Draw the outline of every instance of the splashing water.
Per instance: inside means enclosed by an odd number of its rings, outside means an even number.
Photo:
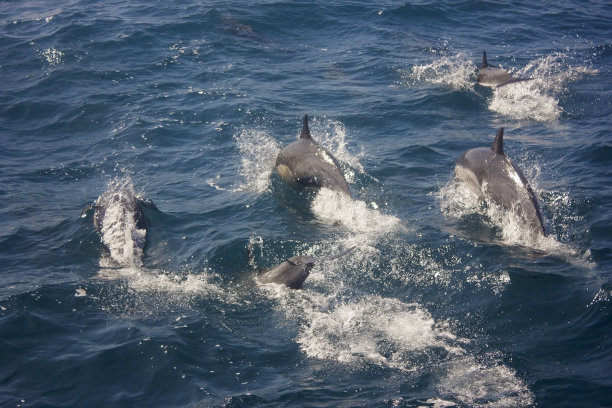
[[[443,56],[436,60],[428,64],[420,65],[416,65],[402,74],[403,77],[402,84],[410,86],[422,83],[427,83],[446,86],[458,90],[473,89],[475,80],[475,74],[477,67],[469,58],[467,54],[461,52],[451,56]]]
[[[375,296],[367,296],[359,300],[335,303],[321,295],[311,294],[295,300],[293,306],[288,299],[283,307],[289,306],[288,314],[297,313],[306,318],[296,339],[302,351],[309,357],[327,361],[332,361],[358,369],[368,364],[398,370],[404,373],[430,371],[442,373],[438,378],[436,387],[443,397],[448,396],[470,406],[486,406],[509,407],[530,405],[534,398],[526,385],[519,379],[514,371],[493,358],[491,362],[480,362],[465,349],[470,340],[459,338],[449,331],[445,324],[438,323],[418,305],[405,303],[400,300]]]
[[[276,158],[280,149],[275,139],[269,135],[268,131],[257,129],[243,128],[238,134],[234,136],[241,160],[239,172],[243,180],[242,184],[237,188],[237,191],[252,191],[260,195],[269,189],[270,177],[275,164]]]
[[[347,144],[346,140],[347,132],[345,127],[341,122],[325,118],[313,118],[310,125],[311,131],[315,140],[323,147],[332,153],[336,159],[343,163],[347,163],[351,168],[343,173],[348,183],[354,182],[354,169],[361,173],[366,173],[360,162],[365,153],[362,151],[357,154],[351,154],[347,149]]]

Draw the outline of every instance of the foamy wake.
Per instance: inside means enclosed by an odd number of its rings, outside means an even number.
[[[560,117],[562,110],[556,97],[547,93],[545,80],[537,80],[519,82],[494,89],[493,94],[488,106],[490,110],[518,120],[529,119],[540,121],[555,121]]]
[[[321,188],[313,200],[312,207],[313,212],[318,219],[332,225],[336,225],[347,230],[351,233],[377,237],[401,230],[403,226],[400,219],[394,216],[380,212],[378,204],[375,202],[367,203],[363,201],[351,198],[346,195],[326,188]]]
[[[133,293],[145,294],[143,293],[161,294],[178,298],[186,298],[196,296],[213,296],[221,298],[227,297],[227,293],[223,291],[219,277],[211,271],[205,270],[200,273],[179,273],[155,269],[148,269],[141,267],[114,267],[110,264],[105,259],[101,259],[100,264],[101,268],[96,278],[109,281],[119,280],[123,281],[128,289]]]
[[[358,242],[350,242],[358,246],[354,251],[340,258],[316,265],[307,281],[307,287],[300,291],[290,290],[281,285],[259,285],[262,294],[277,301],[277,310],[286,316],[286,320],[296,324],[297,332],[295,340],[306,357],[361,370],[374,366],[397,371],[411,376],[435,378],[435,395],[432,401],[453,406],[457,404],[469,406],[507,407],[528,406],[533,404],[533,395],[527,386],[512,369],[504,365],[498,357],[485,355],[482,359],[470,352],[471,340],[455,336],[447,322],[439,322],[419,304],[376,295],[356,294],[346,283],[352,281],[351,270],[363,275],[365,270],[378,264],[379,251],[370,247],[364,249]],[[423,270],[407,280],[414,279],[443,279],[438,272],[447,266],[432,263],[432,253],[426,252],[413,255],[422,259]],[[349,245],[348,237],[354,234],[347,234],[347,237],[333,242],[322,242],[304,249],[304,253],[315,256],[336,253]],[[405,264],[414,260],[399,259],[399,274],[406,275]],[[251,242],[256,248],[263,245],[262,238],[254,237]]]
[[[533,403],[533,395],[525,384],[519,379],[514,371],[495,359],[489,362],[480,362],[465,349],[470,340],[459,338],[453,334],[446,325],[436,322],[431,315],[417,304],[405,303],[399,300],[371,295],[358,300],[338,301],[328,296],[311,292],[303,292],[295,296],[279,294],[283,309],[292,320],[302,321],[296,341],[306,356],[349,366],[358,369],[371,365],[424,376],[428,373],[436,377],[436,387],[441,397],[459,402],[468,406],[484,406],[507,407],[526,406]]]

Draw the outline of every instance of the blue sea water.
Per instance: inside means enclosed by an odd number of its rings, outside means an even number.
[[[0,401],[2,407],[117,406],[195,406],[612,407],[612,136],[612,12],[607,2],[579,1],[310,2],[243,1],[9,1],[0,4]],[[548,235],[532,237],[518,219],[479,200],[453,177],[454,161],[468,149],[491,144],[499,126],[505,128],[505,151],[525,173],[540,203]],[[272,171],[278,150],[298,138],[303,114],[310,115],[312,136],[337,157],[355,200],[324,190],[316,194],[295,192]],[[108,236],[95,231],[92,213],[81,209],[121,188],[156,204],[145,210],[147,244],[142,254],[132,251],[135,229],[125,224]],[[271,266],[297,254],[327,256],[355,245],[351,254],[316,265],[301,291],[257,283],[253,266]],[[492,89],[474,83],[484,49],[491,65],[534,80]]]

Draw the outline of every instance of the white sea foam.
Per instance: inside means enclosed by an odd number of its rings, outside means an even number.
[[[438,322],[418,304],[405,303],[400,300],[371,295],[358,300],[340,301],[332,297],[316,293],[284,294],[277,288],[283,309],[293,320],[302,320],[296,340],[305,356],[359,369],[372,364],[383,368],[421,374],[428,371],[436,372],[438,390],[443,398],[455,400],[470,406],[505,407],[525,406],[533,403],[533,395],[525,384],[519,379],[514,371],[501,363],[497,358],[489,358],[487,362],[480,362],[467,351],[470,341],[456,336],[449,329],[446,324]]]
[[[446,354],[464,353],[461,349],[452,343],[457,339],[451,333],[437,326],[431,316],[417,305],[404,303],[399,300],[372,296],[360,300],[341,303],[329,309],[306,308],[307,322],[300,329],[297,341],[308,356],[358,366],[366,362],[373,364],[407,371],[418,370],[425,364],[431,363],[432,354],[441,359]]]
[[[534,395],[512,369],[502,364],[494,363],[484,364],[477,361],[473,356],[466,355],[451,361],[445,365],[445,374],[438,379],[438,389],[444,395],[451,395],[465,405],[472,407],[512,407],[531,406],[534,402]]]
[[[528,387],[519,379],[514,371],[506,366],[497,358],[488,358],[486,362],[480,361],[469,351],[472,347],[469,339],[459,337],[451,330],[449,322],[438,321],[421,305],[377,295],[357,294],[346,285],[354,280],[353,272],[361,274],[372,262],[377,265],[380,252],[372,247],[358,246],[355,251],[341,258],[317,264],[307,281],[307,288],[301,291],[290,290],[281,285],[263,285],[258,288],[266,297],[276,300],[278,313],[286,315],[286,321],[296,325],[297,332],[295,340],[306,357],[344,366],[354,370],[362,370],[372,366],[422,376],[429,372],[436,378],[435,388],[449,405],[453,401],[470,406],[511,407],[528,405],[533,397]],[[435,260],[431,249],[427,248],[415,255],[421,262],[404,258],[397,261],[398,274],[412,275],[416,279],[450,280],[440,275],[447,272],[452,275],[452,268]],[[324,242],[305,248],[304,253],[312,255],[331,254],[347,247],[347,241],[342,239],[338,242]],[[477,285],[491,286],[494,291],[508,283],[508,274],[499,274],[500,283],[486,281],[487,277],[475,270],[468,278],[468,282]],[[407,262],[416,262],[423,266],[423,272],[408,274],[402,266]],[[251,242],[255,248],[264,246],[261,238],[253,238]],[[460,262],[450,258],[449,264]],[[408,280],[407,285],[416,283]]]
[[[402,227],[400,219],[392,215],[382,213],[376,204],[369,204],[360,200],[352,199],[345,194],[325,188],[321,188],[315,197],[312,203],[312,209],[315,215],[319,220],[345,228],[351,232],[374,237],[379,237],[394,231],[399,231]]]
[[[188,273],[186,274],[154,269],[147,269],[140,267],[127,267],[123,268],[109,267],[103,262],[101,262],[101,269],[97,276],[98,279],[107,280],[121,280],[125,282],[129,290],[135,293],[159,293],[169,296],[186,297],[212,295],[222,297],[226,295],[222,289],[218,281],[219,277],[212,272],[207,270],[197,273]]]
[[[518,82],[494,89],[492,98],[489,103],[490,110],[518,120],[526,119],[530,119],[538,121],[554,121],[558,119],[562,112],[558,99],[553,95],[548,95],[546,87],[546,81],[533,80],[531,81]]]

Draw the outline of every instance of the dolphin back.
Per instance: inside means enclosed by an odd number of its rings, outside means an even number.
[[[504,128],[500,128],[497,133],[493,145],[489,148],[481,147],[469,150],[457,160],[455,171],[456,177],[481,196],[487,196],[496,204],[507,210],[513,210],[536,232],[546,235],[543,220],[537,199],[528,181],[520,169],[504,152],[503,143]]]
[[[319,258],[303,255],[295,256],[284,261],[275,267],[269,268],[259,268],[257,273],[258,279],[261,283],[271,283],[282,284],[292,289],[301,289],[305,280],[309,276],[310,272],[316,263],[339,258],[352,251],[356,247],[353,246],[337,254],[325,257]]]
[[[281,284],[293,289],[301,289],[305,280],[309,276],[310,272],[314,265],[310,256],[296,256],[284,261],[278,265],[271,268],[260,268],[257,273],[258,279],[261,283],[272,283]]]
[[[101,237],[102,242],[109,252],[112,259],[123,266],[141,266],[143,253],[147,241],[147,235],[148,221],[143,211],[143,207],[156,208],[152,202],[139,199],[135,194],[132,187],[128,186],[111,187],[98,198],[92,207],[94,211],[93,222]]]

